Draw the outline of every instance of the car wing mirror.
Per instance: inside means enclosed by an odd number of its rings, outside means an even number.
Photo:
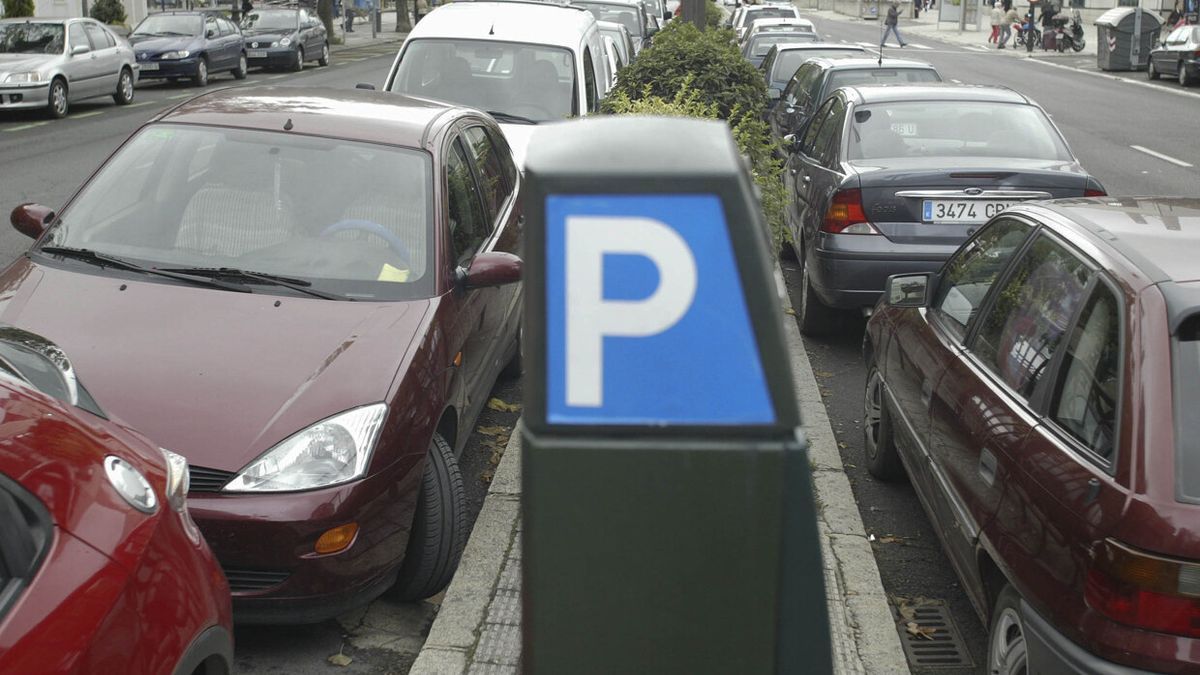
[[[793,152],[798,149],[799,142],[795,134],[788,134],[782,137],[782,143],[783,147],[786,151]]]
[[[15,230],[33,239],[38,239],[44,232],[55,215],[54,211],[48,207],[39,204],[27,203],[18,206],[11,212],[10,221]]]
[[[779,88],[772,87],[768,89],[768,99],[773,102],[777,101],[781,98],[782,92]]]
[[[468,268],[464,269],[460,267],[457,273],[457,279],[460,285],[465,289],[493,287],[515,283],[521,280],[523,263],[519,257],[510,253],[498,252],[487,252],[475,256]]]
[[[70,52],[72,56],[77,56],[91,52],[90,47],[83,45],[77,45],[72,47]]]
[[[210,29],[205,32],[205,37],[208,39],[212,39],[216,37],[217,33],[214,29]]]
[[[921,274],[911,274],[893,275],[888,278],[885,287],[884,300],[887,305],[898,307],[924,307],[928,305],[932,278],[932,274],[925,273]]]

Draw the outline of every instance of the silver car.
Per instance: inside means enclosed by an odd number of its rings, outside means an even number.
[[[67,114],[71,102],[111,95],[117,104],[125,105],[133,100],[138,71],[134,54],[130,46],[101,23],[87,18],[70,19],[12,19],[0,21],[0,111],[12,109],[46,108],[52,117],[61,118]]]

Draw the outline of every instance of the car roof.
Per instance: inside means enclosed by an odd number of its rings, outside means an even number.
[[[72,21],[86,21],[99,23],[89,17],[55,18],[17,17],[19,18],[0,19],[0,24],[30,23],[49,24],[65,24]]]
[[[797,42],[779,43],[773,46],[778,52],[789,51],[798,51],[818,49],[823,49],[827,50],[832,49],[844,50],[849,52],[868,53],[867,48],[859,45],[822,42],[802,41]],[[829,57],[821,57],[828,59]]]
[[[591,13],[581,7],[540,2],[500,2],[482,1],[454,2],[442,5],[423,17],[409,34],[408,40],[438,37],[502,41],[567,47],[573,49],[579,46],[578,36],[596,22]]]
[[[864,104],[905,101],[943,101],[947,100],[1031,104],[1031,100],[1020,93],[1003,86],[948,83],[923,83],[921,84],[884,84],[856,85],[844,88],[852,91],[858,102]]]
[[[441,119],[454,119],[472,109],[431,100],[391,93],[354,89],[256,86],[218,89],[193,98],[163,113],[155,122],[230,127],[281,132],[289,121],[294,133],[416,148],[424,147],[432,126]]]
[[[772,17],[757,19],[753,21],[753,27],[757,28],[786,25],[805,25],[812,26],[813,22],[807,19],[796,16],[791,17]]]
[[[823,69],[839,69],[892,68],[909,68],[936,69],[930,64],[925,62],[907,59],[891,58],[884,57],[881,64],[879,57],[845,58],[835,59],[824,57],[818,57],[810,60],[821,65]]]

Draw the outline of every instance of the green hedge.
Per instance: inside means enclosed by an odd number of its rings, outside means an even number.
[[[126,20],[126,14],[121,0],[96,0],[91,9],[90,16],[96,20],[106,24],[124,24]]]
[[[32,17],[34,13],[34,4],[33,0],[4,0],[3,4],[5,9],[4,18],[13,18]]]

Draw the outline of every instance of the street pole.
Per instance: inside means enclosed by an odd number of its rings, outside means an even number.
[[[371,0],[370,7],[371,15],[370,19],[371,29],[371,37],[374,41],[376,37],[377,25],[380,19],[380,12],[377,6],[379,0]]]
[[[967,3],[975,0],[959,0],[959,31],[960,33],[965,31],[966,23],[966,19]]]
[[[1131,45],[1131,58],[1132,64],[1135,69],[1140,69],[1140,54],[1141,50],[1140,46],[1142,17],[1142,11],[1141,0],[1138,0],[1134,15],[1134,30]]]
[[[703,31],[706,26],[706,7],[705,3],[710,0],[682,0],[683,6],[683,16],[684,20],[693,24],[699,29]]]

